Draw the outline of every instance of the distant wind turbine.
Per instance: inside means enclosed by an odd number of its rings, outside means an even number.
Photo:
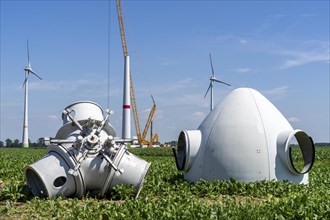
[[[230,84],[226,83],[215,78],[215,75],[213,66],[212,62],[211,53],[209,55],[210,59],[210,61],[212,72],[212,76],[210,78],[210,84],[204,96],[204,99],[209,91],[210,91],[210,111],[214,110],[213,109],[213,83],[216,82],[224,84],[228,86],[232,86]]]
[[[24,68],[25,72],[25,78],[22,89],[24,86],[25,88],[24,109],[24,113],[23,130],[23,134],[22,141],[23,147],[27,148],[29,147],[28,126],[28,81],[29,75],[30,73],[34,75],[40,79],[41,80],[43,79],[37,75],[33,70],[31,67],[30,62],[29,47],[29,43],[27,39],[27,48],[28,62],[28,66],[27,66]]]

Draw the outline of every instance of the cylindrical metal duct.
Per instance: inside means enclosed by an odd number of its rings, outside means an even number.
[[[278,152],[282,160],[286,165],[289,170],[294,174],[298,175],[299,174],[303,174],[307,173],[312,167],[314,163],[315,155],[315,149],[313,141],[305,132],[301,130],[296,130],[292,131],[284,131],[280,133],[277,140],[277,144]],[[297,146],[301,151],[303,158],[303,168],[300,170],[296,168],[294,164],[294,160],[291,153],[292,145],[296,140],[297,142]]]
[[[177,149],[173,149],[174,154],[176,161],[177,169],[180,170],[188,171],[193,163],[200,147],[202,136],[200,130],[192,130],[190,131],[181,131],[178,140],[178,144]]]
[[[114,140],[115,133],[108,121],[108,115],[104,118],[102,108],[95,103],[91,102],[77,102],[65,108],[62,115],[63,121],[63,125],[56,134],[56,139],[51,140],[52,144],[48,148],[45,156],[33,164],[26,167],[25,170],[26,181],[32,192],[35,196],[52,198],[61,195],[68,197],[75,197],[82,198],[88,190],[94,193],[99,193],[100,197],[110,194],[114,186],[121,184],[132,185],[135,189],[136,196],[138,196],[143,185],[144,180],[150,165],[151,164],[128,152],[127,147],[124,140]]]

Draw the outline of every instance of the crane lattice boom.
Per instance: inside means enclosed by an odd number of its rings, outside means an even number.
[[[142,145],[146,145],[151,146],[154,141],[158,142],[158,134],[155,134],[153,138],[152,136],[149,141],[145,139],[153,117],[156,110],[156,105],[153,96],[151,96],[153,102],[153,106],[149,114],[149,116],[143,132],[141,136],[141,132],[140,125],[138,114],[136,103],[134,90],[131,71],[130,74],[130,92],[132,108],[134,117],[134,121],[137,135],[139,144]],[[128,56],[128,51],[126,41],[123,19],[121,7],[120,0],[116,0],[116,3],[118,15],[118,19],[120,28],[120,32],[122,44],[123,53],[124,57]]]

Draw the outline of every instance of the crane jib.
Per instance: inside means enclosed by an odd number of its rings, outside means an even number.
[[[152,121],[152,119],[156,110],[156,104],[152,94],[151,97],[154,105],[153,106],[150,112],[148,117],[147,122],[143,131],[141,135],[141,132],[140,125],[136,103],[132,78],[131,71],[130,74],[130,95],[133,113],[135,126],[138,139],[140,145],[146,144],[150,147],[154,141],[158,142],[158,134],[155,134],[148,142],[145,138],[148,130]],[[128,56],[128,51],[126,43],[126,39],[124,27],[123,17],[120,0],[116,0],[116,2],[118,17],[122,46],[124,57]],[[123,105],[123,109],[130,109],[130,105]]]

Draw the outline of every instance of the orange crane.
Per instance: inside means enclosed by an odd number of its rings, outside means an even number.
[[[152,119],[156,110],[156,104],[154,99],[152,95],[151,96],[153,102],[153,106],[150,112],[144,129],[142,135],[141,132],[140,125],[136,103],[134,90],[131,72],[130,73],[130,91],[131,101],[134,119],[135,126],[137,135],[138,141],[141,146],[146,145],[150,147],[154,142],[158,142],[158,134],[152,135],[152,132],[149,140],[146,140],[146,135],[152,121]],[[118,18],[120,29],[121,40],[122,44],[123,52],[124,57],[128,56],[128,51],[127,47],[123,20],[121,7],[120,0],[116,0],[116,4],[117,8]]]

